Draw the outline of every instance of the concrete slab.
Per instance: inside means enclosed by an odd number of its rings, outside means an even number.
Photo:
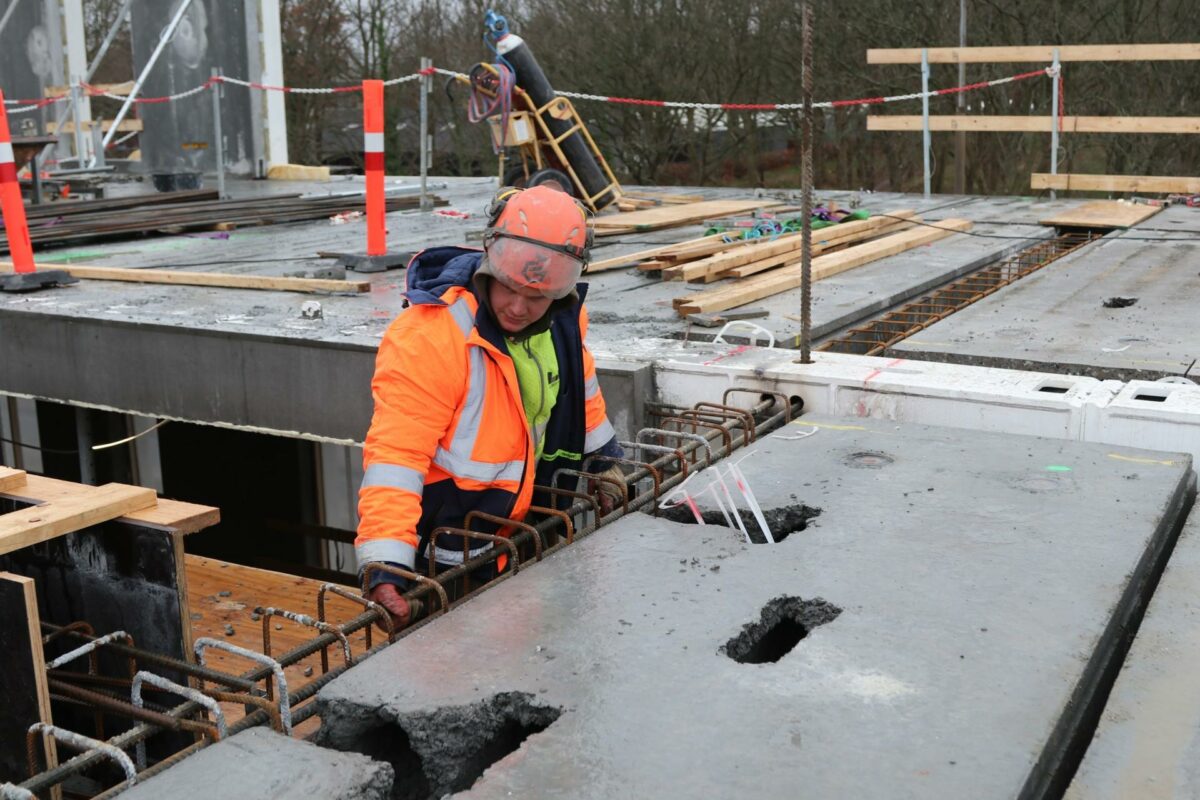
[[[1135,228],[1088,246],[953,315],[889,349],[891,353],[909,358],[1088,375],[1103,379],[1155,379],[1172,375],[1195,375],[1200,349],[1200,332],[1194,324],[1196,300],[1200,295],[1200,239],[1193,234]],[[1149,220],[1159,228],[1193,209],[1171,209]],[[1121,308],[1121,298],[1137,301]]]
[[[1126,618],[1145,602],[1145,581],[1157,566],[1196,484],[1189,457],[1110,447],[873,421],[809,417],[760,443],[742,464],[762,503],[781,517],[789,504],[821,509],[809,526],[776,545],[748,545],[728,528],[679,524],[638,514],[624,519],[488,591],[332,682],[320,692],[321,743],[408,765],[420,763],[419,796],[466,790],[469,797],[1046,797],[1061,793],[1070,774],[1062,767],[1094,712],[1100,685],[1115,676]]]
[[[370,275],[371,293],[352,296],[317,296],[323,315],[315,320],[301,316],[301,306],[315,296],[295,293],[88,281],[66,288],[0,299],[0,391],[139,414],[343,441],[362,440],[371,411],[367,390],[379,339],[403,307],[404,270]],[[80,263],[131,268],[158,267],[267,275],[306,273],[333,263],[314,259],[317,251],[354,251],[364,244],[363,222],[335,225],[320,221],[240,230],[93,244],[39,253],[39,264]],[[818,283],[814,296],[815,332],[821,336],[995,258],[1017,243],[1013,240],[958,236]],[[627,269],[593,275],[589,302],[592,345],[625,344],[650,336],[686,336],[690,330],[671,308],[670,299],[691,290],[685,283],[664,284]],[[467,242],[483,225],[481,214],[495,191],[493,178],[439,178],[438,192],[456,209],[473,214],[465,222],[426,212],[398,212],[388,215],[390,251]],[[970,198],[857,193],[864,206],[877,212],[911,206],[933,220],[951,213]],[[764,302],[771,316],[761,321],[783,345],[797,345],[799,294],[797,289]],[[343,193],[361,188],[361,177],[324,183],[230,182],[230,193]],[[603,240],[596,257],[643,249],[651,242],[678,241],[702,233],[697,226]],[[1018,237],[1044,235],[1044,231],[1024,224],[986,227]],[[679,189],[709,197],[747,196],[745,189]],[[820,200],[850,204],[850,192],[820,192]],[[390,187],[410,186],[412,178],[388,178]],[[691,328],[695,338],[713,337],[714,330]],[[297,400],[281,406],[278,396]]]
[[[1200,661],[1200,517],[1194,514],[1181,535],[1104,710],[1102,720],[1066,796],[1071,800],[1194,798],[1200,795],[1200,675],[1195,668]]]
[[[127,800],[158,800],[202,795],[231,800],[291,800],[295,798],[338,798],[342,800],[386,800],[391,797],[393,770],[391,766],[357,754],[336,753],[303,741],[283,736],[265,728],[252,728],[206,748],[122,794]]]

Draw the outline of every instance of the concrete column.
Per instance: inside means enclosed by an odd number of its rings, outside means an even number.
[[[137,485],[153,488],[162,495],[164,488],[158,434],[156,430],[134,439],[133,467],[134,481]],[[130,415],[129,420],[131,435],[140,434],[154,426],[157,421],[153,418]]]
[[[80,482],[89,485],[96,485],[96,477],[95,452],[91,448],[95,442],[91,423],[90,410],[85,408],[76,407],[74,411],[76,424],[76,437],[80,470]]]
[[[320,470],[319,475],[322,501],[320,521],[322,525],[356,531],[358,521],[357,508],[358,489],[363,476],[361,447],[321,443],[319,447]],[[353,572],[356,564],[353,546],[338,542],[327,542],[325,555],[328,567]]]

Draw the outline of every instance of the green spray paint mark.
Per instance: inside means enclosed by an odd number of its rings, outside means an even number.
[[[1049,465],[1045,467],[1045,471],[1054,472],[1068,472],[1072,471],[1072,467],[1060,465]]]

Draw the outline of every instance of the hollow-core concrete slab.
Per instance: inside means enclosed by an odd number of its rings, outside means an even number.
[[[892,347],[889,352],[910,358],[1087,375],[1104,379],[1156,379],[1170,375],[1195,375],[1200,351],[1200,330],[1195,326],[1196,298],[1200,296],[1200,240],[1188,227],[1198,224],[1185,215],[1200,217],[1200,211],[1180,207],[1166,210],[1145,223],[1152,229],[1137,227],[1089,245],[937,323]]]
[[[391,766],[357,754],[335,753],[306,742],[281,735],[264,728],[252,728],[206,748],[122,794],[128,800],[158,800],[202,796],[232,800],[294,800],[298,798],[337,798],[341,800],[386,800],[391,797],[393,770]]]
[[[393,761],[422,797],[469,789],[469,797],[1047,797],[1064,789],[1070,757],[1096,709],[1093,701],[1120,661],[1127,621],[1145,603],[1145,584],[1160,563],[1196,483],[1189,456],[866,420],[807,417],[759,443],[741,464],[760,500],[778,522],[789,504],[821,510],[808,526],[775,545],[748,545],[730,528],[678,524],[642,515],[628,517],[503,582],[334,681],[320,693],[321,743]]]
[[[1099,726],[1067,795],[1068,800],[1181,800],[1200,796],[1200,672],[1196,671],[1200,658],[1200,518],[1194,512],[1180,537],[1108,701]]]

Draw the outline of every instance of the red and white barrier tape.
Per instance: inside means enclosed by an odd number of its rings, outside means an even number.
[[[562,91],[558,91],[559,95],[573,99],[664,108],[751,111],[782,111],[803,109],[803,103],[704,103],[631,98]],[[1001,85],[1046,75],[1054,78],[1059,74],[1052,66],[1003,78],[941,89],[890,96],[819,102],[813,104],[813,108],[834,108],[880,104],[949,95]],[[222,82],[253,89],[298,94],[329,94],[359,92],[362,85],[308,88],[269,85],[230,77],[222,76],[180,93],[159,97],[141,97],[133,99],[135,104],[152,104],[170,102],[188,97],[209,89],[213,84]],[[6,100],[5,104],[17,106],[6,109],[10,115],[39,109],[51,104],[68,100],[69,95],[39,100]],[[457,78],[465,78],[464,73],[438,68],[432,68],[382,82],[385,87],[393,86],[415,81],[427,75],[437,74]],[[80,84],[87,94],[125,101],[128,96],[100,90],[86,84]]]

